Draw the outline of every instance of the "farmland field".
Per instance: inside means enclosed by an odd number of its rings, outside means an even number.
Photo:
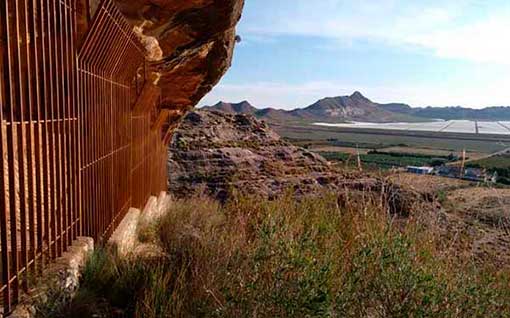
[[[362,154],[367,154],[371,149],[366,148],[346,147],[327,145],[311,145],[308,149],[315,152],[328,152],[330,153],[335,152],[339,152],[343,153],[356,155],[357,153]]]
[[[491,172],[497,172],[499,178],[499,182],[505,184],[510,185],[510,153],[508,154],[504,154],[470,162],[466,165],[469,167],[481,168],[486,169]]]
[[[391,153],[375,151],[371,151],[365,154],[360,154],[360,159],[363,164],[375,168],[389,169],[391,168],[411,166],[432,166],[441,165],[458,158],[450,157],[452,158],[417,154],[395,153]],[[356,163],[356,159],[350,154],[339,152],[317,152],[329,161],[337,161],[345,163],[354,164]]]
[[[299,145],[314,144],[355,147],[371,149],[377,149],[398,146],[427,149],[434,149],[453,152],[460,152],[465,149],[467,152],[487,154],[493,153],[510,147],[510,135],[502,135],[466,134],[422,131],[424,132],[414,132],[393,130],[345,128],[315,126],[311,125],[293,126],[274,125],[273,128],[282,136]]]
[[[381,151],[392,153],[399,153],[416,154],[420,154],[434,156],[447,156],[451,154],[461,157],[463,152],[459,151],[455,151],[438,149],[426,148],[412,147],[408,147],[392,146],[394,147],[382,148]],[[470,159],[476,159],[482,157],[487,154],[482,153],[472,152],[467,152],[467,157]]]
[[[476,166],[480,166],[484,168],[501,168],[510,169],[510,154],[507,154],[503,155],[495,156],[493,157],[470,162],[470,165]]]
[[[289,125],[274,125],[274,129],[281,135],[292,143],[323,155],[326,159],[346,165],[356,165],[356,156],[359,152],[362,164],[368,168],[385,169],[396,167],[440,165],[460,161],[464,149],[468,160],[474,163],[479,159],[501,151],[510,148],[510,135],[437,131],[425,131],[396,129],[333,127],[328,126],[306,125],[293,126]],[[478,122],[476,128],[480,131],[485,131],[491,127],[485,123]],[[441,130],[440,125],[444,128],[445,122],[435,122],[435,127]],[[458,131],[462,130],[460,121],[456,121],[455,126]],[[466,128],[470,121],[462,121]],[[492,131],[498,130],[494,126]],[[510,162],[510,157],[506,161]]]
[[[484,122],[464,120],[451,120],[449,121],[437,121],[417,123],[408,123],[404,122],[392,123],[378,123],[358,122],[334,124],[326,123],[316,123],[313,125],[328,127],[350,128],[367,129],[399,130],[410,131],[421,131],[440,132],[461,133],[484,134],[497,134],[510,135],[510,122]]]

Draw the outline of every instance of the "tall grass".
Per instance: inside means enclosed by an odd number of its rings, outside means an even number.
[[[510,271],[477,265],[445,249],[448,243],[441,240],[433,228],[412,217],[404,221],[394,222],[380,202],[366,201],[345,202],[332,193],[317,197],[309,197],[297,202],[289,195],[274,201],[261,200],[255,197],[238,196],[223,206],[206,198],[198,198],[176,202],[147,238],[159,244],[167,254],[163,258],[120,260],[114,255],[99,251],[90,262],[84,276],[84,289],[109,303],[112,308],[121,308],[124,316],[135,317],[508,317],[510,313]]]

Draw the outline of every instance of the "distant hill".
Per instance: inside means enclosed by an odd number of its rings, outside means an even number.
[[[258,109],[253,106],[247,101],[243,101],[239,103],[234,103],[220,102],[215,105],[211,107],[205,107],[205,109],[209,108],[213,108],[220,111],[228,113],[237,113],[254,114]]]
[[[205,106],[201,109],[208,110],[214,110],[223,112],[228,113],[238,113],[249,114],[253,115],[258,118],[264,119],[270,121],[285,121],[289,120],[292,116],[291,112],[272,108],[266,108],[260,109],[253,106],[247,101],[243,101],[239,103],[228,103],[222,101],[212,106]]]
[[[464,119],[466,120],[495,121],[510,120],[510,107],[489,107],[482,109],[471,109],[458,106],[456,107],[430,107],[414,109],[414,115],[424,118],[438,118],[446,120]]]
[[[232,103],[220,102],[215,105],[203,107],[205,109],[216,110],[228,113],[240,113],[251,114],[259,118],[274,122],[317,122],[336,123],[346,121],[385,122],[412,122],[427,121],[432,119],[455,120],[478,120],[495,121],[510,120],[510,107],[490,107],[479,110],[461,107],[437,107],[415,108],[403,103],[392,103],[384,104],[376,103],[365,97],[358,91],[349,96],[328,97],[320,100],[309,106],[289,111],[267,108],[260,109],[253,106],[247,101],[239,103]]]
[[[271,108],[258,109],[246,101],[235,103],[220,102],[212,106],[205,106],[204,109],[209,110],[215,110],[230,113],[240,113],[251,114],[259,118],[274,122],[324,122],[335,123],[345,121],[365,121],[382,122],[405,121],[423,121],[423,119],[404,113],[395,112],[386,109],[368,99],[359,92],[356,92],[349,96],[330,97],[322,99],[311,105],[304,108],[288,111]]]
[[[356,92],[349,96],[330,97],[322,99],[311,105],[303,109],[297,109],[290,112],[294,117],[298,117],[305,120],[326,122],[355,121],[385,122],[402,121],[418,121],[421,119],[402,113],[393,112],[382,107],[378,104],[373,102],[364,96],[360,92]]]

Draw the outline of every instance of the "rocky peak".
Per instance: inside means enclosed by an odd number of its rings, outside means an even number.
[[[372,102],[361,93],[358,91],[356,91],[349,97],[353,100],[366,102],[370,102],[370,103]]]
[[[229,113],[237,113],[252,114],[254,113],[258,110],[247,101],[243,101],[239,103],[230,103],[222,101],[212,106],[205,106],[204,109],[209,110],[215,110],[224,112]]]

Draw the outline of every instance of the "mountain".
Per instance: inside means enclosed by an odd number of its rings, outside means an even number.
[[[453,107],[435,107],[415,108],[403,103],[393,103],[381,104],[372,101],[359,92],[355,92],[349,96],[328,97],[320,100],[309,106],[288,111],[271,108],[258,109],[246,101],[239,103],[229,103],[221,102],[213,106],[207,106],[203,109],[216,110],[229,113],[242,113],[254,115],[258,118],[277,123],[292,122],[318,122],[335,123],[349,121],[382,122],[411,122],[428,121],[433,119],[454,120],[504,121],[510,119],[510,107],[490,107],[482,109],[474,109],[457,106]]]
[[[315,103],[303,109],[297,109],[290,112],[293,116],[313,121],[336,122],[349,120],[358,121],[383,122],[402,121],[416,121],[418,119],[406,114],[396,113],[383,108],[378,104],[373,102],[364,96],[360,92],[356,92],[349,96],[330,97],[322,99]]]
[[[212,106],[206,106],[201,109],[208,110],[214,110],[232,114],[240,113],[253,115],[258,118],[263,119],[274,122],[283,122],[297,118],[293,118],[292,112],[271,108],[267,108],[259,109],[253,106],[247,101],[243,101],[239,103],[228,103],[222,101]]]
[[[397,113],[406,114],[410,115],[413,114],[413,108],[410,106],[406,104],[400,103],[391,103],[387,104],[379,104],[380,107],[388,111]]]
[[[501,106],[495,107],[489,107],[482,109],[472,109],[459,106],[451,107],[436,107],[412,108],[408,105],[402,104],[384,104],[380,107],[388,111],[411,115],[417,117],[427,119],[459,120],[499,121],[510,120],[510,107]]]
[[[356,92],[349,96],[329,97],[320,100],[315,103],[304,108],[288,111],[271,108],[258,109],[246,101],[239,103],[232,103],[220,102],[212,106],[205,106],[204,109],[209,110],[215,110],[230,113],[241,113],[253,115],[260,119],[264,119],[273,122],[324,122],[335,123],[345,121],[364,121],[381,122],[404,121],[420,121],[421,119],[415,117],[404,113],[395,112],[385,109],[379,104],[373,102],[364,96],[360,92]]]
[[[239,103],[229,103],[221,101],[216,104],[212,106],[207,106],[203,108],[206,109],[212,109],[228,113],[237,113],[254,114],[258,109],[253,106],[247,101],[243,101]]]

